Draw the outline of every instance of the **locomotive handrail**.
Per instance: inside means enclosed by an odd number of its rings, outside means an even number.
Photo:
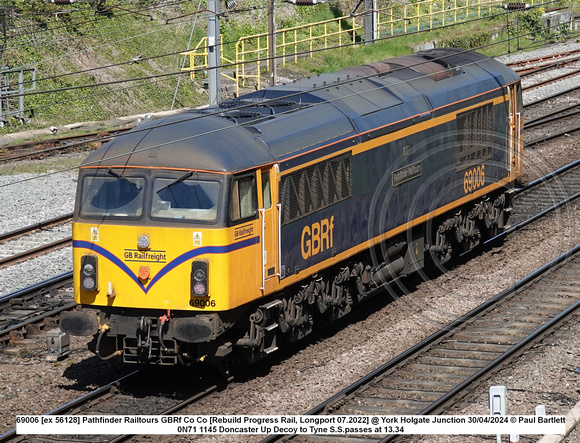
[[[262,281],[260,290],[263,292],[265,291],[265,271],[266,261],[265,257],[266,251],[265,246],[266,248],[265,241],[265,209],[263,208],[258,209],[260,214],[261,222],[261,269]]]
[[[282,223],[282,218],[281,203],[277,203],[276,206],[278,210],[278,238],[277,236],[278,242],[277,240],[278,246],[278,269],[277,274],[280,279],[282,277],[281,270],[282,251],[281,244],[282,233],[281,229]]]

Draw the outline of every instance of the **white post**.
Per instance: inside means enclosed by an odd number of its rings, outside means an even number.
[[[491,415],[505,415],[507,408],[507,391],[505,386],[491,386],[489,390],[489,406]],[[497,436],[497,443],[501,443],[501,436],[499,433]]]

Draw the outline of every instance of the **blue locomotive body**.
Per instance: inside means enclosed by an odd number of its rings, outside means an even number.
[[[339,319],[382,286],[433,263],[439,265],[505,229],[511,209],[510,194],[523,175],[522,108],[519,76],[499,62],[471,51],[444,48],[414,54],[268,88],[210,108],[150,122],[116,139],[91,155],[81,166],[73,230],[75,298],[84,309],[61,316],[61,330],[76,335],[95,335],[91,346],[102,359],[121,354],[127,363],[173,364],[239,358],[252,362],[277,349],[280,341],[296,341],[312,331],[317,321]]]

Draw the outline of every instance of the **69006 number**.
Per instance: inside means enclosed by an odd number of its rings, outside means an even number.
[[[217,305],[216,304],[215,300],[199,299],[191,299],[189,303],[192,307],[214,307]]]

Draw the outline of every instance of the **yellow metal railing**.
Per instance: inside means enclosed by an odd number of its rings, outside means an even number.
[[[284,65],[289,60],[297,61],[300,55],[312,56],[313,50],[327,48],[331,45],[340,47],[345,42],[356,42],[357,33],[363,26],[356,24],[356,17],[346,16],[320,22],[282,29],[275,32],[276,38],[276,57]],[[255,78],[259,90],[262,77],[262,68],[270,68],[268,56],[268,33],[239,38],[236,46],[236,76],[239,80],[238,86],[246,86],[249,79]],[[250,70],[255,73],[251,75]],[[250,63],[254,66],[249,67]]]
[[[311,55],[314,49],[327,48],[331,45],[340,47],[345,41],[354,42],[357,37],[357,33],[363,26],[356,24],[356,17],[344,17],[329,20],[276,31],[276,55],[284,65],[289,59],[296,61],[300,54]],[[237,94],[239,95],[239,86],[246,86],[250,79],[256,79],[256,87],[260,89],[263,68],[269,68],[268,52],[269,54],[268,34],[264,33],[240,38],[235,47],[235,62],[221,55],[221,65],[235,65],[233,77],[222,72],[223,76],[235,81]],[[203,76],[203,70],[207,68],[208,56],[207,37],[204,37],[193,50],[181,53],[189,58],[189,66],[180,70],[190,72],[192,79]]]
[[[473,19],[493,15],[505,4],[505,0],[427,0],[419,2],[395,5],[378,11],[378,30],[381,37],[425,30],[431,30],[439,27]],[[532,5],[541,3],[541,0],[532,0],[524,2]]]
[[[477,18],[493,15],[505,4],[505,0],[427,0],[413,3],[395,5],[377,11],[377,26],[379,38],[432,29]],[[312,55],[313,50],[337,46],[342,46],[346,41],[354,43],[364,31],[362,26],[363,14],[356,16],[346,16],[324,21],[280,30],[276,31],[276,57],[283,65],[289,60],[297,61],[300,55]],[[235,61],[229,60],[222,55],[222,65],[235,65],[233,77],[222,73],[222,75],[235,81],[238,96],[240,86],[247,86],[248,80],[255,79],[257,89],[260,89],[263,68],[269,68],[268,55],[269,51],[268,34],[264,33],[240,38],[235,47]],[[189,56],[190,66],[181,69],[185,71],[191,71],[192,78],[203,69],[207,68],[207,36],[193,50],[180,54]],[[530,5],[538,4],[543,0],[525,0]]]
[[[190,78],[195,79],[196,74],[202,69],[207,68],[208,64],[208,54],[207,37],[204,37],[197,45],[193,50],[181,53],[179,54],[184,56],[188,56],[190,64],[189,67],[185,67],[180,70],[190,72]]]
[[[189,57],[189,67],[185,67],[181,68],[181,71],[190,72],[190,77],[195,80],[196,76],[202,77],[205,76],[204,70],[208,67],[208,54],[207,37],[204,37],[198,44],[194,50],[181,53],[179,54],[181,55]],[[235,62],[226,58],[221,55],[221,65],[234,65]],[[235,77],[222,72],[221,75],[235,82],[236,81]]]

